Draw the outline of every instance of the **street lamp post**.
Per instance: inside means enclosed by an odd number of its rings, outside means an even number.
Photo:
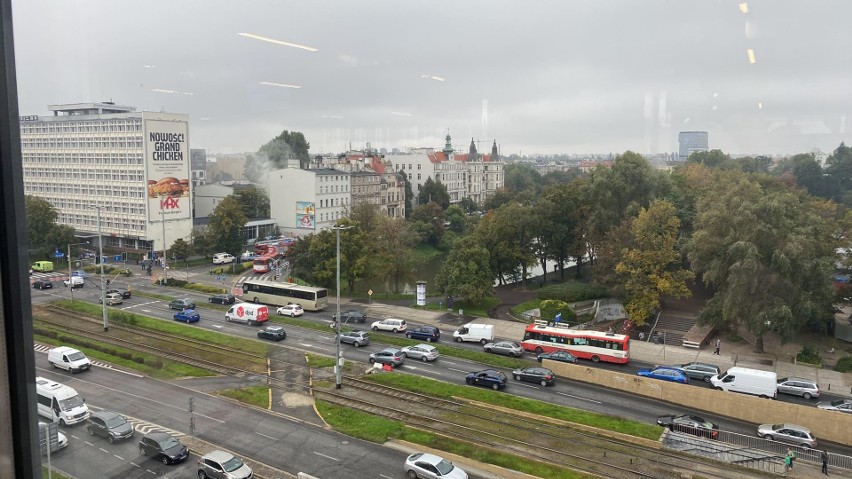
[[[336,331],[337,335],[336,340],[337,359],[336,372],[336,389],[342,389],[342,375],[343,359],[341,349],[341,342],[340,338],[341,330],[340,292],[340,231],[351,229],[353,226],[344,227],[340,226],[331,227],[336,231],[336,306]]]
[[[68,285],[70,289],[70,301],[73,302],[73,295],[74,285],[72,280],[71,257],[71,246],[78,245],[89,244],[89,241],[79,243],[69,243],[67,251],[68,269],[69,274],[68,278]]]
[[[97,212],[97,219],[99,243],[100,281],[101,279],[101,299],[104,331],[108,331],[108,318],[106,298],[106,289],[104,272],[103,241],[100,212],[101,212],[101,206],[94,206]]]

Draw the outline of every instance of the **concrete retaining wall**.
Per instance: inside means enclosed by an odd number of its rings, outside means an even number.
[[[635,375],[548,360],[543,360],[544,366],[552,370],[560,377],[611,388],[683,406],[689,409],[705,411],[758,424],[789,422],[808,427],[818,439],[844,444],[852,443],[852,416],[839,412],[822,410],[814,406],[803,406],[795,404],[758,398],[753,396],[727,392],[646,378]]]

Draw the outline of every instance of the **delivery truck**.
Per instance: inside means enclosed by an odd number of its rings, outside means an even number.
[[[715,389],[754,395],[764,398],[776,398],[777,392],[777,376],[775,372],[739,367],[732,367],[726,371],[714,376],[709,379]]]
[[[241,303],[231,306],[225,315],[226,322],[234,321],[249,324],[258,324],[268,321],[269,311],[268,307],[264,305],[249,303]]]
[[[484,345],[485,344],[494,340],[493,325],[469,323],[462,326],[457,330],[453,332],[453,336],[456,342],[478,342]]]

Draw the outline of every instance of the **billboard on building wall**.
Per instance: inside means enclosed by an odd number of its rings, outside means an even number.
[[[297,211],[296,212],[296,228],[305,229],[314,229],[316,224],[315,219],[315,203],[311,202],[297,201],[296,204]]]
[[[146,171],[149,221],[158,221],[162,214],[166,220],[183,219],[190,219],[192,209],[190,193],[191,184],[190,173],[190,154],[188,138],[188,123],[184,121],[146,120],[144,122],[144,144]]]

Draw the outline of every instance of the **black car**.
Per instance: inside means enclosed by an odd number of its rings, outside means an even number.
[[[217,294],[208,298],[210,303],[227,304],[234,304],[236,299],[233,294]]]
[[[106,290],[106,294],[114,293],[119,294],[120,294],[123,299],[127,299],[131,298],[132,294],[131,294],[130,290],[123,288],[112,288]]]
[[[546,359],[569,363],[576,364],[578,361],[576,357],[570,353],[565,351],[557,351],[550,353],[542,353],[537,356],[537,360],[541,363],[543,359]]]
[[[86,428],[90,435],[98,435],[107,439],[110,444],[117,440],[126,439],[133,437],[134,430],[131,424],[122,416],[113,411],[103,411],[92,413],[87,421]]]
[[[476,385],[490,387],[495,390],[505,388],[507,382],[507,378],[505,374],[499,371],[489,369],[476,372],[468,373],[465,379],[467,385]]]
[[[441,334],[439,328],[432,326],[419,326],[419,327],[407,330],[406,333],[406,338],[413,339],[423,340],[427,342],[435,342],[439,340]]]
[[[164,432],[151,432],[143,436],[139,443],[139,453],[143,456],[148,456],[160,461],[164,464],[176,464],[185,460],[188,456],[188,448],[177,439],[171,435]]]
[[[518,369],[514,370],[512,374],[515,380],[538,383],[544,386],[552,385],[555,378],[554,372],[549,369],[541,367],[528,367],[526,368]]]
[[[51,281],[47,280],[39,279],[40,280],[35,280],[32,285],[33,285],[33,288],[42,290],[45,289],[49,289],[53,288],[53,285]]]
[[[181,299],[175,299],[169,303],[169,308],[179,310],[192,309],[196,309],[196,305],[194,301],[187,298]]]
[[[365,323],[367,319],[367,315],[361,311],[355,310],[347,310],[340,313],[342,319],[342,323],[344,324],[352,322],[355,323]],[[336,313],[332,319],[336,322]]]
[[[660,416],[657,420],[657,424],[670,430],[707,438],[716,439],[719,433],[718,426],[698,416],[685,414],[680,416],[668,415]]]
[[[263,339],[267,339],[275,341],[279,341],[286,338],[286,333],[283,327],[279,326],[267,326],[257,332],[257,337]]]

